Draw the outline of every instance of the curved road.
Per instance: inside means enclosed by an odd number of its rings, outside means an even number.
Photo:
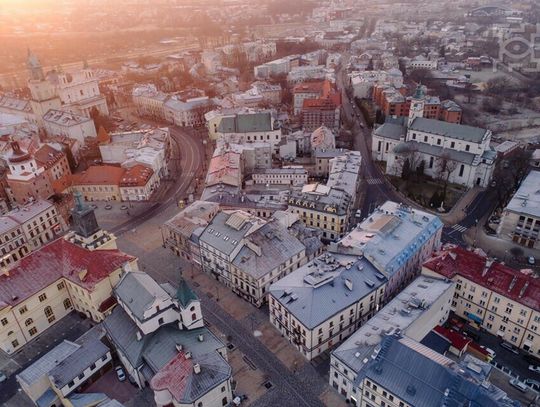
[[[170,127],[171,141],[171,157],[169,166],[170,174],[172,180],[166,191],[157,193],[164,196],[157,197],[157,202],[144,212],[136,216],[133,216],[130,220],[111,229],[111,232],[119,236],[137,227],[172,205],[176,205],[179,199],[186,198],[196,177],[201,179],[204,159],[204,148],[202,140],[182,129],[174,126]]]

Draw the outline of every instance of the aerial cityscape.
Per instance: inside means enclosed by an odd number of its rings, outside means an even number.
[[[0,0],[0,405],[8,407],[325,407],[540,407],[540,6],[537,0],[433,0],[253,0]]]

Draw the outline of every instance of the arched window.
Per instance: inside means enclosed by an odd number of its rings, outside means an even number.
[[[194,312],[195,310],[195,306],[192,306],[190,309],[191,312]]]
[[[195,321],[197,318],[196,313],[193,313],[192,316],[192,321]]]
[[[63,301],[64,308],[66,309],[66,310],[72,307],[72,304],[69,298],[68,298]]]
[[[32,318],[28,318],[25,322],[25,325],[28,326],[32,324],[33,324],[33,320]]]
[[[53,315],[53,311],[51,307],[50,306],[46,306],[48,307],[45,307],[44,311],[45,315],[47,318]]]

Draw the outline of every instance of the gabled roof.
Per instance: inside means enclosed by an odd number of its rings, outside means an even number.
[[[485,138],[488,131],[487,129],[452,123],[433,119],[429,119],[421,117],[416,117],[409,127],[409,131],[419,131],[471,142],[476,143],[481,143]]]
[[[136,271],[136,272],[127,272],[117,284],[114,290],[117,297],[133,314],[139,320],[143,321],[145,312],[150,308],[157,299],[165,300],[170,299],[169,294],[147,273]]]

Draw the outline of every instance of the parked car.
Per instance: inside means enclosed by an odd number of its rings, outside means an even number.
[[[518,354],[519,354],[519,352],[518,348],[510,343],[504,341],[502,342],[501,342],[500,346],[513,353]]]
[[[121,366],[117,366],[115,369],[117,377],[119,381],[124,382],[126,379],[126,375],[123,368]]]
[[[533,256],[529,256],[528,259],[528,263],[531,265],[535,265],[535,258]]]
[[[123,205],[119,208],[122,210],[126,210],[129,208],[125,205]]]
[[[355,217],[357,218],[361,218],[361,211],[359,208],[355,213]]]
[[[0,372],[0,383],[1,383],[7,380],[7,376],[2,372]]]
[[[481,345],[481,348],[485,350],[490,356],[493,360],[494,359],[496,355],[495,351],[491,350],[493,349],[487,347],[483,345]]]
[[[528,389],[527,385],[523,382],[515,378],[509,380],[510,385],[511,385],[520,391],[525,393]]]
[[[103,207],[107,210],[111,210],[112,208],[113,207],[109,204],[108,204]]]
[[[529,365],[528,369],[531,371],[538,373],[540,373],[540,366],[536,365]]]

